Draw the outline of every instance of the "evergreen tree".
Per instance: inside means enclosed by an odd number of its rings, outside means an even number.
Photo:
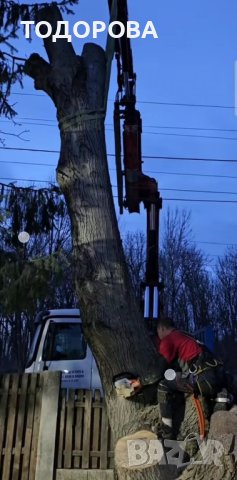
[[[38,5],[37,3],[29,4],[15,2],[11,0],[1,0],[0,3],[0,116],[3,115],[9,119],[13,118],[16,114],[14,107],[9,102],[9,98],[12,86],[17,82],[21,84],[23,72],[23,63],[25,59],[18,56],[18,52],[16,46],[17,33],[19,28],[19,22],[22,21],[37,20],[39,8],[49,5],[58,5],[61,11],[67,14],[73,13],[70,7],[76,4],[79,0],[63,0],[58,2],[49,2]]]
[[[2,185],[0,208],[5,213],[0,224],[1,233],[0,246],[0,329],[2,341],[0,345],[0,360],[2,369],[10,364],[12,368],[23,369],[33,333],[33,324],[36,312],[46,308],[75,306],[75,300],[72,283],[71,243],[70,225],[65,203],[62,196],[56,187],[45,189],[35,190],[30,188],[24,189]],[[24,244],[19,241],[19,233],[25,231],[30,235],[29,242]]]

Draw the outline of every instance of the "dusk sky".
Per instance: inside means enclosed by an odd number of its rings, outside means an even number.
[[[164,200],[161,216],[164,217],[168,207],[191,210],[194,240],[209,256],[211,266],[216,260],[218,255],[223,255],[227,244],[237,244],[236,234],[237,224],[237,119],[235,115],[235,82],[234,71],[237,58],[237,5],[235,0],[197,0],[191,1],[149,0],[145,2],[128,0],[130,20],[138,20],[143,28],[148,20],[152,20],[160,38],[133,39],[132,43],[134,62],[134,69],[137,74],[137,99],[143,122],[143,154],[147,157],[151,156],[164,157],[160,159],[144,159],[144,171],[158,180],[161,193]],[[29,141],[25,142],[13,136],[5,135],[5,147],[52,150],[59,150],[59,136],[54,107],[51,101],[43,92],[35,91],[32,80],[25,78],[23,90],[18,84],[14,86],[11,99],[18,113],[17,120],[22,126],[13,126],[11,122],[1,117],[0,131],[11,133],[18,133],[24,130],[30,130],[22,136]],[[44,181],[55,181],[55,169],[59,154],[1,149],[1,182],[17,181],[17,185],[28,185],[45,186]],[[91,24],[94,19],[108,21],[107,0],[81,0],[69,20],[72,25],[79,20],[84,20]],[[116,91],[116,75],[114,62],[110,87],[108,111],[106,120],[107,150],[109,154],[114,154],[114,146],[112,125],[113,117],[113,102]],[[33,35],[33,41],[29,44],[22,34],[17,42],[19,56],[26,57],[34,51],[46,57],[41,41]],[[123,235],[127,230],[145,230],[145,214],[130,214],[125,213],[121,222]],[[114,158],[110,155],[111,185],[116,185]],[[80,54],[84,40],[73,38],[74,49]],[[105,46],[106,36],[100,35],[99,44]],[[94,41],[90,36],[84,41]]]

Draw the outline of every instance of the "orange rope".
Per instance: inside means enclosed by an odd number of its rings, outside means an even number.
[[[203,410],[199,399],[194,397],[194,395],[192,395],[192,397],[197,413],[198,416],[199,430],[200,439],[203,440],[205,436],[205,419]]]

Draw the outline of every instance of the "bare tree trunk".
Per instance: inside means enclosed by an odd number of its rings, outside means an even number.
[[[56,106],[61,138],[61,151],[57,171],[57,177],[67,203],[72,224],[74,258],[76,267],[76,289],[80,305],[85,334],[97,361],[104,388],[109,418],[115,442],[127,435],[131,435],[140,430],[145,430],[148,439],[151,434],[151,425],[159,415],[157,407],[153,407],[151,415],[147,415],[142,403],[117,397],[113,385],[113,376],[123,372],[132,372],[139,375],[143,382],[154,382],[158,377],[159,367],[156,354],[149,338],[132,289],[125,260],[114,208],[107,163],[104,126],[104,100],[105,92],[106,60],[104,50],[93,44],[86,44],[80,57],[76,55],[71,44],[64,39],[58,39],[55,44],[50,37],[44,40],[49,63],[34,53],[26,63],[26,71],[35,81],[35,87],[48,93]],[[120,480],[157,480],[161,477],[173,478],[168,467],[162,470],[157,463],[151,465],[147,464],[144,469],[131,470],[120,464],[118,468],[118,476]],[[58,9],[54,7],[41,9],[40,20],[47,20],[52,24],[54,33],[56,21],[62,19]]]

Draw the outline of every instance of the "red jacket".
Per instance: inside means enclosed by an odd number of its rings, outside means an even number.
[[[202,346],[193,338],[184,332],[177,330],[172,330],[168,335],[161,340],[156,346],[158,353],[163,356],[168,363],[172,363],[174,361],[178,361],[181,366],[190,361],[199,355],[203,350]]]

